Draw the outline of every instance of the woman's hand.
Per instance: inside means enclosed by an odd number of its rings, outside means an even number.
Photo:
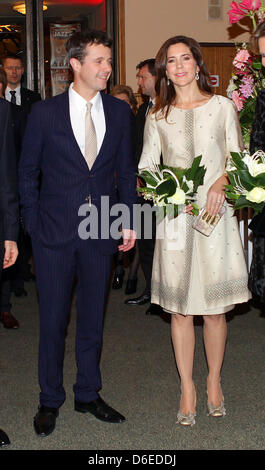
[[[206,210],[212,215],[216,215],[220,210],[225,200],[225,194],[224,187],[227,183],[228,185],[228,180],[226,176],[222,175],[221,177],[217,179],[213,185],[209,188],[207,196]]]
[[[191,215],[194,215],[192,211],[193,211],[193,207],[192,204],[190,204],[186,206],[183,211],[185,213],[187,213]]]

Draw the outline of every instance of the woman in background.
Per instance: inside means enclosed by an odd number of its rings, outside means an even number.
[[[137,101],[134,95],[132,88],[128,86],[124,85],[115,85],[111,90],[111,95],[117,98],[127,102],[130,107],[131,107],[132,113],[133,139],[133,143],[135,143],[135,116],[137,112]],[[128,277],[125,290],[125,294],[128,295],[132,294],[136,292],[137,284],[137,273],[139,266],[139,252],[137,240],[134,247],[128,254],[129,258],[129,270]],[[114,289],[118,289],[122,288],[124,275],[125,273],[123,263],[124,265],[124,256],[123,252],[119,252],[114,255],[114,260],[115,268],[113,277],[112,288]]]
[[[152,278],[152,302],[160,305],[172,315],[171,321],[172,337],[176,361],[181,381],[181,396],[177,422],[186,426],[191,426],[195,423],[196,409],[196,392],[193,380],[193,367],[195,340],[193,317],[197,315],[204,316],[204,341],[208,365],[207,398],[209,416],[220,417],[225,415],[224,399],[220,382],[220,378],[226,343],[227,329],[225,313],[233,309],[235,304],[247,301],[251,297],[247,287],[248,277],[247,270],[237,222],[232,209],[226,204],[224,187],[228,182],[225,172],[226,162],[230,155],[230,151],[240,151],[242,146],[241,132],[235,108],[230,100],[222,96],[212,94],[209,77],[199,45],[195,40],[184,36],[176,36],[166,41],[160,49],[156,57],[157,82],[156,87],[157,96],[154,110],[148,117],[145,124],[144,145],[138,171],[152,168],[154,160],[158,164],[162,152],[164,164],[176,167],[189,168],[196,156],[202,155],[201,164],[207,168],[203,185],[198,188],[197,203],[201,209],[204,205],[210,214],[217,214],[225,204],[226,212],[211,235],[207,237],[192,228],[194,220],[190,212],[190,207],[176,218],[178,243],[172,247],[172,242],[167,235],[167,226],[164,239],[156,239]]]

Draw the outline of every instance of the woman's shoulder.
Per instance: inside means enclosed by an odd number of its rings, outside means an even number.
[[[216,94],[214,95],[213,95],[218,103],[219,104],[223,106],[229,107],[234,106],[233,103],[233,101],[229,98],[222,95]]]

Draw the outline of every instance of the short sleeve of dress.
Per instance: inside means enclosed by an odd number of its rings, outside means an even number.
[[[225,128],[226,155],[226,167],[229,167],[229,163],[231,162],[231,152],[241,152],[244,148],[242,133],[237,111],[233,102],[227,99],[226,113]]]
[[[160,164],[161,148],[161,143],[159,134],[157,126],[157,122],[154,115],[149,114],[146,119],[144,133],[143,148],[140,160],[138,167],[139,171],[142,171],[151,167],[155,164]]]

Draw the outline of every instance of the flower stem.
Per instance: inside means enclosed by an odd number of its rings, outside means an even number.
[[[257,26],[257,25],[254,12],[252,11],[251,10],[249,16],[251,17],[253,25],[254,31],[256,30]]]

